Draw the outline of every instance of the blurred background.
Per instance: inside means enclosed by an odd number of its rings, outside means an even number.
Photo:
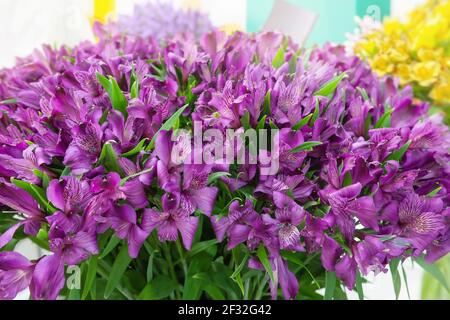
[[[228,31],[240,30],[252,32],[270,29],[277,29],[292,36],[296,41],[307,45],[322,44],[327,41],[342,43],[346,41],[346,34],[354,32],[356,27],[355,16],[363,17],[367,15],[379,21],[386,16],[405,17],[409,10],[425,0],[341,0],[337,1],[325,0],[174,0],[168,0],[178,7],[201,10],[209,15],[214,25]],[[0,67],[12,66],[16,56],[26,56],[44,43],[55,45],[73,45],[83,40],[95,40],[91,30],[91,22],[95,19],[104,21],[122,14],[131,14],[135,5],[149,0],[42,0],[38,1],[26,0],[0,0],[0,37],[3,43],[0,53]],[[368,299],[395,299],[391,276],[387,273],[377,276],[375,281],[365,284],[364,292]],[[421,299],[421,293],[423,273],[421,268],[410,263],[405,263],[411,299]],[[36,248],[26,242],[19,245],[18,249],[31,259],[39,256]],[[402,286],[400,299],[408,299],[406,287]],[[348,297],[357,299],[356,293],[350,293]],[[24,293],[21,298],[26,298],[28,294]],[[289,20],[285,17],[296,17]]]

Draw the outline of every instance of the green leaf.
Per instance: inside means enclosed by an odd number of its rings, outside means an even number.
[[[272,283],[276,282],[274,280],[274,276],[272,268],[270,262],[268,258],[267,252],[264,246],[264,245],[261,244],[258,248],[257,251],[257,255],[261,263],[262,263],[272,282]]]
[[[109,96],[111,93],[111,84],[108,78],[99,73],[96,74],[98,80]]]
[[[153,278],[154,260],[154,254],[150,254],[148,263],[146,273],[147,282],[150,282]]]
[[[267,120],[267,115],[264,115],[260,120],[257,125],[257,128],[255,129],[260,130],[265,128],[266,118]]]
[[[168,131],[173,128],[178,119],[181,115],[189,106],[190,105],[186,105],[176,111],[163,125],[154,136],[151,141],[148,147],[147,146],[147,151],[149,151],[153,149],[156,141],[157,135],[158,137],[159,132],[164,131]]]
[[[335,272],[331,272],[327,271],[326,273],[325,282],[325,291],[324,300],[331,300],[333,299],[336,286],[336,276]]]
[[[307,124],[308,124],[313,116],[313,114],[309,114],[309,115],[302,119],[295,125],[291,128],[296,131],[301,129]]]
[[[107,93],[110,99],[113,108],[121,112],[126,118],[128,115],[127,110],[128,102],[125,96],[121,90],[116,80],[111,76],[108,79],[99,73],[97,73],[97,78]]]
[[[363,97],[364,101],[369,101],[370,99],[367,92],[364,88],[358,87],[357,88],[357,89],[361,95]]]
[[[433,198],[434,197],[442,190],[442,186],[440,186],[438,187],[429,193],[428,192],[427,197]]]
[[[193,245],[191,250],[188,252],[188,256],[192,257],[201,252],[207,252],[210,247],[214,246],[218,243],[216,239],[211,240],[197,243]]]
[[[394,152],[390,155],[387,157],[386,161],[394,160],[400,162],[404,155],[407,151],[412,142],[410,139],[409,141],[402,146],[399,150]]]
[[[141,292],[138,297],[139,300],[160,300],[165,298],[169,296],[176,288],[178,284],[172,279],[168,277],[163,275],[159,275],[159,276],[150,281]]]
[[[283,44],[279,49],[276,54],[273,60],[272,64],[275,69],[279,69],[284,64],[286,59],[285,58],[286,46]]]
[[[126,182],[131,179],[138,177],[142,175],[153,171],[154,169],[154,167],[153,166],[149,168],[144,170],[130,175],[122,179],[121,180],[120,184],[121,186],[125,185]]]
[[[375,126],[375,129],[392,127],[391,126],[391,116],[393,112],[393,108],[389,107],[388,106],[386,112],[382,115],[378,121]]]
[[[318,99],[316,99],[316,104],[315,109],[313,115],[311,119],[311,128],[314,125],[319,116],[320,110],[320,104]]]
[[[137,81],[135,82],[134,82],[131,88],[130,94],[131,98],[135,99],[139,97],[139,85]]]
[[[105,299],[108,299],[116,288],[119,285],[123,275],[127,269],[132,260],[128,253],[128,245],[123,245],[112,267],[106,287],[104,295]]]
[[[245,294],[245,290],[241,275],[241,272],[248,261],[249,255],[247,251],[242,261],[241,261],[238,266],[239,255],[240,249],[237,247],[232,250],[233,261],[234,260],[235,269],[233,273],[230,277],[238,286],[240,289],[243,297]]]
[[[409,286],[407,278],[407,275],[403,265],[403,262],[401,265],[403,280],[403,281],[405,284],[406,289],[409,301],[410,299],[411,301],[410,289],[409,291]]]
[[[208,184],[212,184],[213,183],[217,180],[222,177],[227,177],[231,176],[231,174],[227,172],[216,172],[209,175],[208,180]]]
[[[85,283],[81,297],[81,300],[85,300],[91,290],[97,275],[97,268],[98,256],[93,256],[88,260],[87,264],[88,266]]]
[[[237,277],[238,274],[240,274],[244,267],[247,261],[248,261],[249,255],[247,252],[244,257],[240,263],[236,267],[233,273],[233,274],[229,277],[233,279]],[[237,256],[235,252],[233,252],[235,256],[236,255]],[[235,266],[237,262],[238,261],[235,261]]]
[[[396,297],[397,301],[398,300],[401,288],[401,282],[400,273],[398,272],[398,268],[400,261],[400,259],[394,259],[389,262],[389,264],[391,273],[393,284],[394,290]]]
[[[344,176],[343,187],[345,187],[349,186],[353,184],[353,180],[352,176],[350,172],[346,172],[346,174]]]
[[[421,296],[422,300],[446,300],[446,301],[450,300],[450,292],[446,290],[444,286],[441,285],[439,281],[435,280],[437,279],[428,272],[424,274],[422,284],[422,291]],[[437,267],[441,270],[444,275],[445,279],[450,279],[450,255],[444,257],[435,263]]]
[[[204,289],[207,294],[213,299],[216,300],[225,300],[225,297],[220,290],[220,289],[213,285],[214,284],[208,284]]]
[[[51,179],[48,175],[48,174],[44,172],[37,169],[33,170],[33,171],[36,176],[42,180],[42,186],[45,188],[43,189],[47,189]]]
[[[320,89],[316,92],[315,91],[314,96],[322,96],[327,97],[333,95],[341,81],[347,77],[347,73],[342,73],[327,83]]]
[[[449,287],[447,279],[442,272],[437,266],[436,264],[428,264],[425,260],[423,255],[419,257],[414,260],[427,272],[431,275],[449,292]]]
[[[297,272],[304,268],[307,273],[308,273],[311,278],[311,279],[317,287],[319,290],[321,287],[317,280],[307,266],[307,261],[305,262],[302,261],[295,253],[287,251],[283,252],[281,255],[289,261],[301,267]]]
[[[0,104],[6,105],[11,104],[16,104],[18,102],[17,99],[6,99],[8,100],[4,100],[0,102]]]
[[[136,147],[129,151],[123,154],[122,153],[122,157],[124,157],[128,158],[132,157],[136,155],[144,149],[145,142],[146,143],[149,139],[147,138],[143,138]]]
[[[244,115],[241,119],[241,124],[245,130],[247,130],[251,129],[250,118],[250,114],[247,110]]]
[[[69,176],[70,176],[71,171],[69,167],[65,167],[60,176],[60,177]]]
[[[11,178],[11,183],[12,183],[19,188],[25,191],[33,197],[38,202],[42,209],[46,210],[49,213],[54,213],[58,210],[57,209],[53,207],[47,199],[45,190],[40,187],[30,183],[24,181]]]
[[[359,271],[357,271],[356,280],[356,282],[355,287],[358,294],[359,301],[360,300],[364,300],[364,296],[363,287],[362,285],[363,279]]]
[[[114,235],[112,235],[108,243],[100,256],[101,259],[105,258],[105,257],[115,249],[121,241],[121,239],[120,239]]]
[[[271,91],[268,91],[266,94],[264,101],[263,113],[266,117],[271,115]]]
[[[98,163],[101,164],[107,169],[114,172],[120,173],[121,171],[120,164],[119,166],[118,159],[117,155],[112,145],[109,141],[105,143],[103,147],[99,158]]]
[[[132,74],[130,80],[131,87],[130,92],[130,97],[133,99],[135,99],[139,97],[139,83],[135,70],[133,65],[133,67]]]
[[[304,151],[312,151],[314,147],[324,144],[322,142],[312,141],[308,141],[310,142],[306,142],[299,146],[295,148],[290,151],[292,153],[296,153]]]

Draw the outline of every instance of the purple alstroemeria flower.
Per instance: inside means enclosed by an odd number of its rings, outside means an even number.
[[[417,253],[422,252],[439,234],[445,227],[444,218],[441,213],[443,209],[443,203],[439,198],[429,199],[422,198],[414,193],[410,193],[406,197],[400,204],[398,210],[398,221],[400,229],[400,236],[404,238],[413,245]]]
[[[297,153],[292,152],[293,149],[300,146],[305,142],[303,135],[300,131],[294,131],[289,128],[284,128],[280,130],[275,139],[275,152],[274,156],[279,158],[280,169],[281,171],[286,170],[289,172],[294,172],[301,167],[306,156],[306,151],[295,152]]]
[[[211,171],[211,166],[195,165],[183,165],[183,177],[181,199],[183,207],[193,207],[208,216],[211,216],[218,190],[216,187],[208,187],[208,178]]]
[[[324,268],[328,271],[335,271],[335,266],[340,257],[343,252],[343,250],[341,247],[335,240],[330,237],[326,235],[324,235],[322,246],[322,248],[321,261]]]
[[[21,292],[29,287],[35,266],[26,258],[20,254],[15,252],[0,252],[0,300],[12,300]]]
[[[181,199],[175,195],[171,194],[165,194],[162,198],[162,206],[163,212],[159,212],[154,209],[145,209],[142,221],[142,229],[149,233],[150,233],[156,228],[158,232],[159,241],[176,241],[178,238],[178,231],[181,235],[184,246],[187,250],[190,250],[197,228],[199,220],[198,218],[192,215],[193,211],[189,212],[180,206]]]
[[[74,175],[80,175],[85,173],[92,169],[93,164],[97,161],[101,151],[102,146],[101,145],[103,132],[101,130],[98,125],[88,122],[88,123],[77,126],[72,129],[73,140],[66,151],[66,154],[64,160],[64,164],[69,167]]]
[[[166,131],[159,134],[155,145],[156,155],[159,159],[157,166],[158,179],[161,187],[167,192],[175,194],[181,199],[181,207],[187,211],[192,212],[197,209],[207,216],[211,215],[218,190],[216,187],[208,187],[208,178],[213,166],[207,165],[185,164],[181,168],[172,161],[173,143],[170,138],[171,133]],[[193,156],[191,153],[186,156]]]
[[[44,219],[44,215],[39,208],[38,202],[25,191],[9,184],[5,183],[0,179],[0,202],[18,213],[24,220],[13,226],[0,236],[0,248],[2,248],[11,241],[16,231],[22,226],[24,226],[24,230],[27,235],[35,236],[38,232]]]
[[[274,225],[271,221],[267,221],[263,216],[258,215],[252,220],[247,224],[237,224],[232,227],[228,232],[229,236],[229,241],[227,249],[231,250],[239,244],[242,243],[246,243],[246,244],[250,250],[254,250],[262,243],[268,247],[274,247],[279,241],[277,237],[278,225]]]
[[[356,282],[356,275],[357,265],[355,261],[352,257],[347,254],[344,254],[342,258],[336,263],[335,268],[336,276],[343,281],[345,285],[349,290],[353,290],[354,287]]]
[[[311,194],[316,187],[314,183],[310,181],[303,175],[281,174],[274,176],[261,176],[259,185],[255,188],[255,194],[262,193],[272,197],[275,192],[280,192],[285,193],[289,192],[296,200],[300,200],[307,199]]]
[[[128,244],[129,256],[135,259],[138,256],[140,249],[145,241],[149,235],[149,232],[144,231],[137,223],[137,215],[135,211],[131,206],[127,205],[121,206],[113,206],[108,215],[109,221],[118,238],[123,239],[127,239]]]
[[[142,137],[145,130],[144,121],[130,116],[125,120],[123,114],[118,111],[112,111],[109,115],[108,121],[111,127],[105,130],[105,140],[111,140],[119,142],[116,145],[119,149],[121,153],[131,150],[135,146],[139,143],[139,137]]]
[[[124,199],[125,197],[124,193],[120,189],[121,178],[118,173],[112,172],[106,175],[101,175],[94,178],[91,182],[91,191],[93,195],[88,204],[86,210],[89,216],[96,218],[100,222],[104,222],[101,216],[109,210],[110,210],[114,202],[120,199]]]
[[[300,234],[304,237],[305,241],[306,247],[307,252],[310,253],[318,251],[321,247],[325,239],[324,238],[326,235],[325,230],[329,229],[332,225],[327,219],[323,219],[318,217],[315,217],[308,213],[306,213],[305,223],[305,227],[301,230]],[[331,218],[328,215],[327,218]]]
[[[379,230],[378,223],[378,219],[375,206],[373,200],[373,198],[368,196],[357,198],[361,193],[362,187],[360,183],[358,183],[328,194],[321,193],[321,197],[330,204],[332,209],[331,213],[336,217],[336,221],[341,231],[348,240],[351,240],[352,235],[355,228],[355,223],[353,218],[357,217],[361,223],[363,225],[377,231]]]
[[[32,183],[36,184],[40,182],[40,180],[35,174],[35,170],[43,170],[41,166],[43,164],[50,164],[50,158],[44,155],[42,149],[36,145],[32,145],[23,151],[23,157],[19,158],[13,157],[9,155],[5,154],[0,154],[0,166],[4,170],[8,170],[11,174],[10,176]]]
[[[236,94],[231,81],[226,81],[224,88],[212,94],[211,100],[209,101],[208,105],[198,105],[196,109],[201,115],[202,120],[209,126],[216,126],[219,128],[234,128],[236,129],[241,127],[241,123],[240,119],[242,115],[240,111],[241,105],[244,100],[245,96]]]
[[[299,284],[295,274],[289,271],[287,261],[282,258],[278,253],[273,253],[270,258],[270,262],[272,270],[274,277],[274,282],[270,281],[270,286],[272,299],[276,301],[278,294],[278,284],[280,285],[283,295],[284,299],[289,300],[294,300],[298,294],[299,288]],[[249,267],[253,269],[260,270],[265,270],[265,269],[261,262],[257,258],[253,258],[249,260]]]
[[[125,158],[120,158],[118,162],[121,168],[127,177],[133,177],[126,180],[127,181],[119,188],[124,194],[125,197],[134,208],[141,209],[145,208],[148,204],[148,200],[145,191],[145,185],[141,182],[143,181],[147,183],[151,181],[155,171],[156,171],[156,165],[149,161],[146,163],[145,167],[149,167],[141,171],[140,171],[137,165],[130,160]],[[146,177],[140,177],[145,173]]]
[[[258,217],[258,213],[253,209],[253,204],[249,199],[242,205],[237,201],[233,201],[229,207],[228,216],[219,218],[218,216],[211,217],[211,222],[217,238],[221,243],[227,233],[230,238],[230,243],[234,241],[233,236],[236,232],[232,231],[234,227],[240,229],[242,225],[253,222]],[[235,247],[235,244],[230,245]]]
[[[354,258],[357,263],[362,274],[367,275],[372,271],[376,274],[387,271],[385,267],[385,261],[386,255],[385,251],[386,247],[380,239],[374,236],[366,236],[364,240],[352,248]]]
[[[46,218],[50,225],[48,237],[50,250],[58,255],[63,263],[70,265],[76,265],[94,255],[99,253],[95,231],[95,224],[93,224],[92,220],[82,221],[80,216],[76,219],[66,216],[63,212],[58,212]]]
[[[431,244],[427,247],[426,252],[425,260],[429,263],[433,263],[441,258],[450,252],[450,209],[448,208],[442,211],[442,215],[444,219],[445,223],[445,228],[442,229],[439,236],[431,242]]]
[[[47,199],[58,209],[69,216],[76,214],[83,214],[88,202],[92,196],[88,182],[84,180],[80,180],[72,176],[62,177],[62,180],[51,180],[47,189]]]
[[[275,220],[268,215],[264,215],[263,218],[266,222],[276,225],[278,232],[278,238],[280,249],[286,250],[305,251],[304,247],[300,244],[300,232],[298,227],[305,217],[305,213],[304,209],[288,196],[279,192],[274,192],[273,199],[276,208],[275,211]]]
[[[56,300],[60,292],[64,287],[65,282],[64,271],[64,264],[60,256],[56,255],[46,256],[40,259],[37,263],[34,270],[30,286],[30,292],[33,300]]]

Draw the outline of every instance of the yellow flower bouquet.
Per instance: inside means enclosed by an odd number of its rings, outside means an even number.
[[[387,18],[379,28],[373,28],[360,36],[359,40],[355,43],[353,49],[356,54],[368,61],[373,69],[380,75],[394,75],[398,77],[402,85],[412,85],[417,98],[428,101],[434,106],[444,111],[448,120],[450,120],[450,0],[429,0],[424,4],[418,7],[410,13],[406,21],[391,18]]]

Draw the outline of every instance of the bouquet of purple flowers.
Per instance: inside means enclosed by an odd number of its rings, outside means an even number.
[[[248,35],[240,32],[228,37],[218,31],[203,35],[198,43],[188,33],[162,44],[152,38],[101,35],[99,44],[83,43],[74,48],[45,49],[21,61],[13,68],[0,71],[0,299],[14,299],[18,293],[29,287],[32,299],[166,299],[345,299],[347,290],[355,290],[362,300],[365,275],[392,270],[396,291],[400,284],[399,267],[409,257],[441,279],[431,263],[450,252],[450,201],[449,130],[437,116],[428,117],[428,105],[413,99],[411,89],[399,90],[395,79],[378,77],[358,58],[346,55],[344,47],[330,45],[308,51],[301,49],[277,32]],[[45,255],[33,261],[14,251],[16,244],[26,237],[45,250]]]

